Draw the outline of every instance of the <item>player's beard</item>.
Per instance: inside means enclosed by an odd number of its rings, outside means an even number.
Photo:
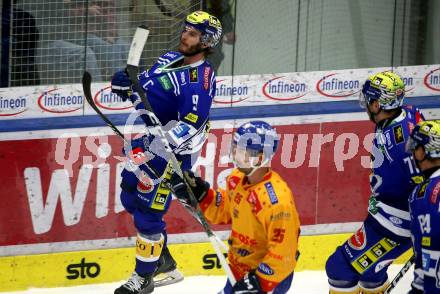
[[[193,56],[205,50],[202,45],[200,41],[198,44],[191,46],[186,46],[181,43],[179,44],[178,51],[184,55],[185,56]]]

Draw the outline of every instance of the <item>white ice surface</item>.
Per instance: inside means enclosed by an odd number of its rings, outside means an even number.
[[[203,294],[216,293],[224,287],[226,276],[192,276],[185,278],[182,282],[167,286],[156,288],[154,293],[161,294]],[[324,294],[328,293],[327,279],[324,271],[303,271],[295,273],[295,275],[292,286],[288,293],[303,294]],[[113,283],[61,288],[41,289],[31,289],[27,291],[13,292],[13,294],[91,294],[112,294],[115,288],[119,287],[124,281]],[[411,269],[402,279],[392,293],[395,294],[406,294],[409,289],[413,273]],[[402,265],[392,265],[389,270],[389,276],[391,280],[400,269]]]

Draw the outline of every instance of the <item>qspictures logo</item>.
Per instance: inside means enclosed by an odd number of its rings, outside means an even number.
[[[66,269],[68,274],[66,278],[70,280],[74,280],[79,278],[84,279],[89,278],[93,278],[97,277],[100,273],[100,267],[98,263],[90,262],[86,263],[85,258],[82,258],[80,262],[79,263],[69,264]]]

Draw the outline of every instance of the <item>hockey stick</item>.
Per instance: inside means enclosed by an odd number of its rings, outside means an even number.
[[[413,254],[410,258],[404,265],[394,278],[388,287],[385,289],[384,294],[389,294],[394,289],[397,284],[408,271],[413,264],[415,260],[415,255]]]
[[[106,123],[115,133],[119,137],[120,137],[126,146],[129,146],[130,144],[123,134],[100,110],[96,105],[92,97],[91,92],[91,83],[92,79],[89,72],[85,71],[83,75],[82,81],[83,91],[85,95],[86,100],[89,104],[95,111]],[[149,165],[147,161],[142,164],[158,179],[161,177],[155,168]],[[193,213],[194,208],[185,202],[180,202],[188,209],[189,209],[191,214],[200,222],[197,216]],[[173,192],[173,188],[170,183],[171,182],[166,182],[167,187]],[[228,250],[225,244],[224,249]],[[139,175],[135,172],[138,177]]]
[[[177,159],[173,153],[162,127],[161,123],[154,113],[153,109],[149,103],[145,93],[138,81],[139,63],[142,51],[148,36],[149,32],[147,28],[141,26],[137,28],[130,47],[126,70],[127,72],[133,87],[140,97],[144,105],[146,114],[154,125],[149,130],[151,134],[160,139],[163,148],[164,148],[168,155],[175,173],[182,179],[186,186],[186,189],[193,207],[195,207],[194,212],[206,233],[215,250],[216,254],[232,285],[236,283],[235,278],[220,248],[226,245],[213,233],[202,212],[185,176],[184,176]]]

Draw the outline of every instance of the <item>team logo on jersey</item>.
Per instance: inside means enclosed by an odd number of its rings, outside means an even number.
[[[228,180],[228,184],[230,189],[235,189],[237,186],[240,180],[240,178],[236,176],[230,176]]]
[[[189,71],[190,78],[190,82],[193,83],[197,83],[198,81],[198,68],[194,68]]]
[[[268,264],[264,263],[260,263],[258,267],[258,271],[266,275],[273,275],[274,273],[274,271]]]
[[[246,256],[247,256],[251,253],[249,251],[243,248],[238,248],[237,250],[237,254],[243,257]]]
[[[409,133],[413,133],[412,132],[415,127],[415,126],[412,122],[408,122],[408,127]]]
[[[429,247],[431,246],[431,237],[427,236],[423,236],[425,237],[422,237],[422,241],[421,242],[422,246]]]
[[[352,235],[350,239],[348,241],[349,246],[354,249],[357,250],[361,250],[365,248],[367,241],[365,230],[364,226],[362,226],[356,233]]]
[[[158,80],[164,90],[167,91],[171,90],[172,86],[171,82],[168,76],[167,75],[163,75],[158,78]]]
[[[215,202],[215,206],[218,207],[219,207],[222,201],[222,194],[220,192],[216,192]]]
[[[142,171],[140,175],[139,180],[137,187],[137,189],[140,193],[144,193],[145,194],[150,192],[153,191],[154,187],[154,184],[151,178],[143,171]]]
[[[393,261],[394,260],[383,260],[385,261],[378,262],[375,267],[375,273],[377,273],[386,267],[390,265]]]
[[[198,119],[198,115],[192,113],[188,113],[184,118],[186,120],[193,123],[196,123]]]
[[[434,188],[430,197],[430,202],[435,205],[437,202],[438,195],[440,191],[440,181],[439,181]]]
[[[267,193],[268,193],[271,203],[274,204],[278,203],[278,199],[275,192],[273,187],[271,183],[269,182],[268,181],[265,185]]]
[[[142,148],[138,147],[128,152],[128,156],[133,163],[137,165],[140,165],[148,161],[148,159],[145,154]]]
[[[395,216],[390,216],[389,218],[392,223],[398,226],[402,224],[403,223],[402,219],[399,218]]]
[[[427,186],[430,183],[428,182],[427,182],[423,184],[420,188],[417,194],[417,199],[423,198],[425,194]]]
[[[404,142],[405,140],[403,133],[403,129],[401,125],[400,125],[393,127],[393,131],[396,144],[399,144]]]
[[[261,211],[262,207],[262,206],[257,196],[256,192],[252,190],[249,194],[247,198],[247,202],[251,204],[252,206],[252,212],[256,214],[257,214]]]
[[[204,81],[204,86],[205,90],[208,90],[209,86],[209,81],[210,67],[205,67],[204,69],[204,73],[203,77]]]
[[[180,73],[181,81],[181,85],[185,85],[186,83],[186,75],[185,71],[184,71]]]

